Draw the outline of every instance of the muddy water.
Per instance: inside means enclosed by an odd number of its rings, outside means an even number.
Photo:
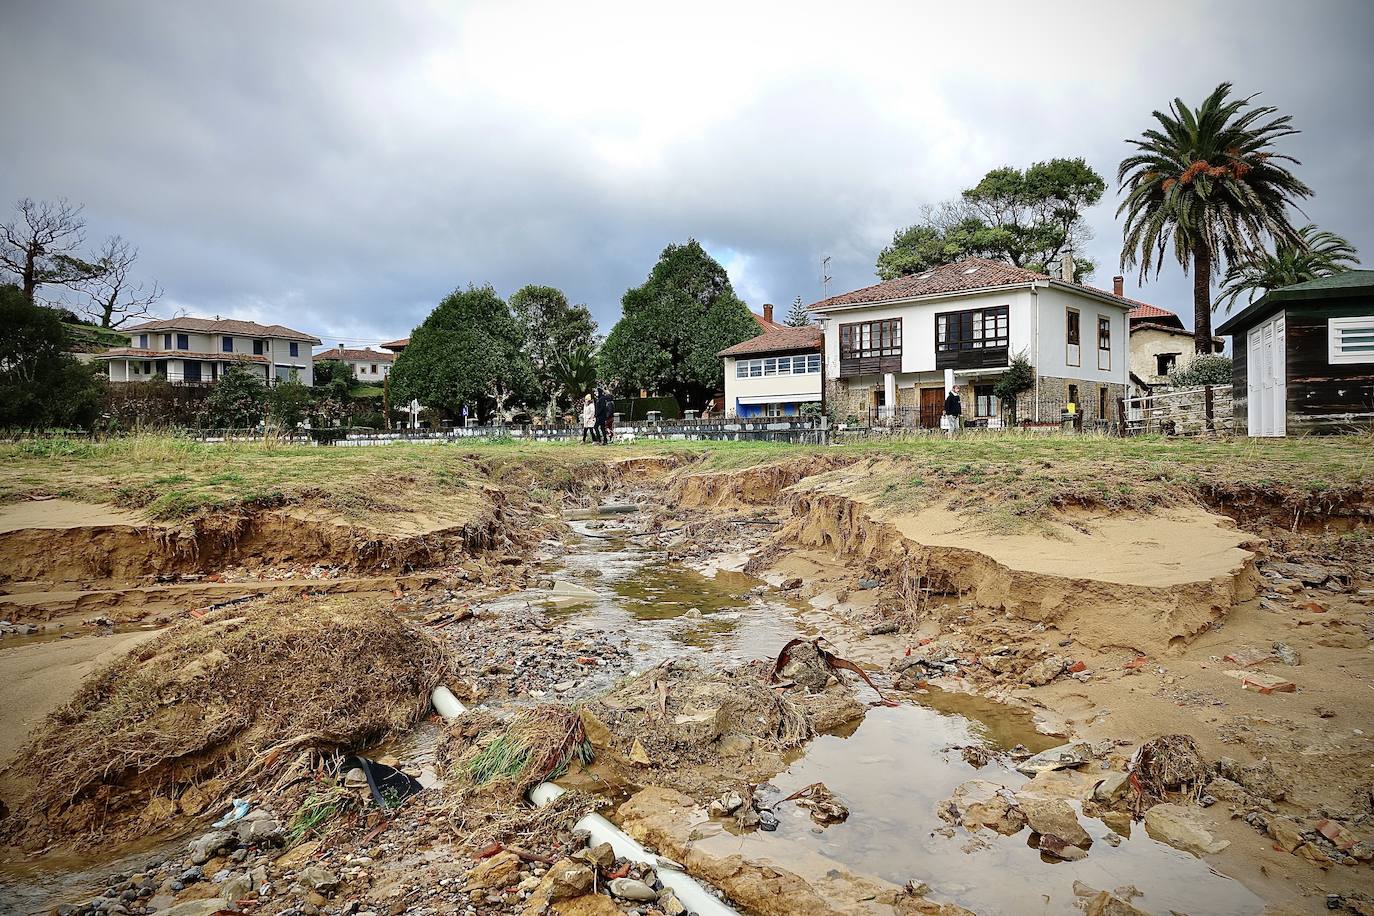
[[[821,780],[851,807],[849,820],[821,830],[792,802],[778,805],[779,830],[735,835],[718,824],[704,824],[699,845],[723,855],[737,853],[807,873],[818,854],[853,871],[901,884],[913,879],[929,884],[932,899],[956,902],[981,914],[1075,913],[1074,881],[1102,890],[1133,887],[1142,893],[1133,902],[1146,912],[1220,916],[1263,912],[1263,902],[1238,882],[1214,872],[1205,862],[1149,838],[1139,825],[1114,848],[1105,839],[1112,831],[1099,820],[1081,818],[1093,841],[1087,858],[1074,864],[1045,858],[1031,845],[1029,830],[1008,838],[984,830],[976,838],[959,828],[952,837],[934,832],[949,827],[936,816],[937,807],[960,784],[974,777],[1016,788],[1028,780],[1013,769],[1005,752],[1019,744],[1033,752],[1061,743],[1037,732],[1028,714],[984,698],[936,691],[894,708],[874,707],[860,724],[811,741],[773,781],[773,800]],[[695,655],[721,664],[770,657],[792,636],[824,630],[827,616],[809,605],[760,590],[758,579],[723,570],[708,576],[680,565],[658,563],[630,539],[609,538],[604,527],[549,567],[551,572],[594,588],[596,600],[560,607],[555,613],[567,626],[625,633],[638,650],[637,671],[669,656]],[[994,752],[994,760],[977,769],[963,760],[959,748],[975,744]],[[585,578],[586,568],[598,569],[599,577]]]

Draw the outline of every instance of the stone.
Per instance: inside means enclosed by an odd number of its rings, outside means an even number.
[[[495,888],[503,888],[513,883],[519,870],[520,857],[511,851],[503,851],[481,862],[469,872],[465,885],[466,890],[485,890]]]
[[[253,889],[252,881],[248,874],[238,873],[222,883],[220,890],[220,896],[222,900],[231,903],[247,896]]]
[[[657,902],[658,909],[667,916],[685,916],[688,911],[687,907],[682,903],[672,889],[665,889],[659,896]]]
[[[1069,843],[1054,834],[1040,834],[1038,848],[1042,854],[1065,861],[1077,861],[1087,857],[1087,852],[1083,848]]]
[[[1071,845],[1086,848],[1091,842],[1091,837],[1079,822],[1073,809],[1065,800],[1024,793],[1016,795],[1016,802],[1033,831],[1042,835],[1053,835]]]
[[[285,829],[280,823],[265,812],[261,812],[259,816],[246,818],[235,823],[232,829],[240,843],[251,845],[256,844],[277,844],[285,839]]]
[[[610,843],[604,842],[594,846],[590,846],[575,853],[572,858],[587,862],[597,868],[605,870],[610,869],[614,864],[616,857],[614,850]]]
[[[600,894],[591,893],[576,897],[554,902],[548,911],[558,916],[626,916],[625,912],[610,897]],[[533,911],[527,906],[523,913],[527,916],[534,916],[540,911]]]
[[[303,888],[317,893],[323,896],[327,896],[337,890],[340,884],[339,879],[335,874],[318,865],[311,865],[302,869],[297,873],[296,880]]]
[[[365,772],[361,767],[354,767],[346,771],[343,776],[343,783],[346,788],[357,789],[369,788]]]
[[[613,895],[622,899],[640,902],[651,902],[657,900],[659,893],[646,883],[637,879],[627,878],[617,878],[609,881],[609,889]]]
[[[1038,773],[1077,767],[1086,763],[1090,756],[1085,745],[1079,744],[1065,744],[1039,753],[1016,765],[1014,769],[1028,776],[1034,776]]]
[[[1291,666],[1297,666],[1301,664],[1301,657],[1299,652],[1287,644],[1282,642],[1276,642],[1272,645],[1274,654],[1281,663]]]
[[[187,844],[192,865],[203,865],[211,859],[218,850],[232,844],[234,840],[233,834],[227,831],[217,830],[205,834]]]
[[[1270,820],[1267,829],[1268,835],[1275,840],[1276,845],[1285,852],[1292,853],[1305,842],[1304,832],[1301,826],[1288,819],[1276,817]]]
[[[1244,670],[1229,670],[1224,673],[1240,680],[1243,689],[1254,690],[1262,694],[1271,694],[1277,692],[1290,693],[1296,691],[1296,685],[1291,681],[1275,676],[1259,672]]]
[[[1330,578],[1330,574],[1324,569],[1315,565],[1284,562],[1268,564],[1267,570],[1274,572],[1285,578],[1297,580],[1308,586],[1321,586]]]
[[[1217,839],[1195,819],[1189,810],[1180,805],[1164,802],[1151,808],[1146,812],[1144,820],[1147,834],[1154,839],[1197,856],[1219,852],[1230,845],[1229,841]]]
[[[1026,668],[1022,676],[1022,680],[1031,686],[1042,686],[1048,684],[1063,673],[1067,665],[1067,660],[1058,656],[1051,656]]]
[[[674,716],[670,730],[671,738],[675,743],[696,746],[702,746],[716,740],[724,731],[728,723],[728,718],[721,706],[690,709]]]
[[[1124,797],[1130,791],[1129,774],[1117,771],[1113,771],[1098,782],[1093,791],[1093,800],[1103,804],[1112,804]]]
[[[1277,801],[1282,800],[1287,796],[1289,789],[1288,781],[1279,774],[1266,758],[1245,766],[1228,757],[1223,757],[1218,760],[1216,768],[1219,775],[1237,783],[1256,796]]]
[[[629,755],[630,761],[636,764],[647,766],[653,762],[639,737],[634,737]]]
[[[718,739],[718,751],[722,756],[732,758],[743,757],[749,753],[753,746],[753,740],[750,736],[739,734],[727,734]]]
[[[193,866],[185,869],[181,872],[177,879],[184,884],[190,884],[202,880],[204,876],[203,868],[199,866]]]
[[[604,748],[610,745],[612,737],[612,733],[607,725],[586,707],[581,707],[578,712],[587,740],[593,747]]]
[[[1217,777],[1207,783],[1204,787],[1205,794],[1210,795],[1217,799],[1237,803],[1244,802],[1247,796],[1245,789],[1239,784],[1229,779],[1222,777]]]
[[[595,878],[593,868],[585,864],[575,862],[561,867],[550,867],[550,900],[559,900],[579,896],[591,891]]]
[[[1107,891],[1102,891],[1087,901],[1086,910],[1087,916],[1148,916],[1147,912],[1136,907],[1129,902]]]
[[[729,791],[712,800],[708,807],[708,814],[714,817],[723,817],[734,813],[745,805],[745,800],[739,792]]]
[[[1012,835],[1020,831],[1026,824],[1025,815],[1004,795],[1005,787],[983,780],[971,780],[957,787],[952,797],[941,805],[939,813],[943,819],[960,824],[971,831],[985,827],[1003,835]]]
[[[1232,651],[1224,656],[1223,660],[1237,665],[1243,668],[1248,668],[1258,664],[1276,659],[1274,652],[1270,650],[1247,646]]]
[[[223,908],[223,901],[218,898],[207,898],[180,903],[157,911],[158,916],[211,916]]]

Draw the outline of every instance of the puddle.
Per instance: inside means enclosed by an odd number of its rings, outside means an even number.
[[[0,860],[0,913],[48,913],[56,901],[85,901],[109,885],[112,874],[134,874],[183,851],[194,830],[161,835],[123,845],[115,858],[94,854],[54,853],[36,859],[17,856]]]
[[[949,826],[937,817],[936,808],[960,783],[977,778],[1017,788],[1027,778],[995,761],[976,769],[950,748],[974,743],[1005,750],[1009,744],[1044,745],[1046,738],[1035,733],[1028,717],[1003,707],[979,709],[957,694],[931,695],[946,711],[922,704],[874,708],[852,733],[820,736],[774,782],[780,798],[811,783],[822,780],[852,811],[847,821],[821,830],[793,803],[782,803],[775,810],[782,823],[777,831],[734,835],[720,829],[697,844],[717,854],[767,858],[783,868],[802,853],[819,854],[853,870],[900,884],[913,879],[927,882],[933,899],[952,901],[982,914],[1072,913],[1075,879],[1102,890],[1132,884],[1145,893],[1134,903],[1150,913],[1185,912],[1193,916],[1230,916],[1263,912],[1263,902],[1238,882],[1214,873],[1204,862],[1148,838],[1141,827],[1114,849],[1102,839],[1111,831],[1098,820],[1081,818],[1094,841],[1087,858],[1075,863],[1045,861],[1029,844],[1029,830],[1008,838],[980,830],[978,849],[962,851],[971,837],[960,827],[952,839],[931,832]],[[960,707],[985,718],[972,720],[952,710]]]

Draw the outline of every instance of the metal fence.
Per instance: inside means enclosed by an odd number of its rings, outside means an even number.
[[[1041,404],[1041,416],[1019,416],[1014,418],[1002,408],[990,415],[978,416],[977,405],[964,404],[957,426],[960,431],[1060,431],[1120,435],[1124,427],[1122,420],[1122,405],[1118,399],[1090,406],[1076,403]],[[845,430],[868,430],[872,436],[896,432],[906,435],[925,433],[934,434],[946,432],[943,404],[918,406],[872,407],[838,425]]]

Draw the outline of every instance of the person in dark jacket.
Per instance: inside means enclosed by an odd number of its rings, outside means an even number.
[[[594,411],[595,422],[593,436],[594,441],[598,444],[605,444],[607,440],[607,433],[606,418],[607,414],[606,405],[606,394],[602,388],[597,387],[594,392],[592,400]]]
[[[958,431],[962,410],[961,400],[956,389],[951,389],[946,397],[944,405],[945,425],[947,433],[952,434]]]
[[[614,414],[614,400],[608,391],[602,390],[597,403],[603,444],[609,444],[613,436]]]

